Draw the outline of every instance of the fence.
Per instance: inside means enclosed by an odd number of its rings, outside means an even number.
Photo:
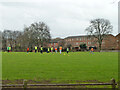
[[[115,80],[116,79],[112,79],[110,83],[90,83],[84,84],[86,83],[82,84],[28,84],[26,79],[25,81],[24,79],[23,84],[16,84],[6,85],[2,85],[3,88],[6,87],[4,88],[9,87],[23,87],[25,90],[27,87],[34,86],[45,86],[43,87],[50,86],[86,86],[91,85],[89,86],[94,85],[111,85],[112,89],[115,90],[116,89],[116,85],[118,85]]]

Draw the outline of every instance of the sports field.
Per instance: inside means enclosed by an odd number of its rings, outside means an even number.
[[[118,79],[118,53],[116,52],[96,52],[93,54],[88,53],[90,52],[71,52],[68,54],[65,52],[61,54],[57,53],[51,54],[53,53],[43,53],[45,54],[30,52],[32,53],[27,54],[26,52],[14,52],[8,53],[3,52],[2,55],[2,79],[5,80],[11,80],[11,81],[24,79],[36,81],[43,81],[45,80],[50,82],[48,83],[72,83],[88,81],[95,82],[93,81],[104,82],[109,82],[111,79],[112,78]]]

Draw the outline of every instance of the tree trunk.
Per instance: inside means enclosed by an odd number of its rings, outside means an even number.
[[[99,53],[101,50],[101,43],[99,43]]]

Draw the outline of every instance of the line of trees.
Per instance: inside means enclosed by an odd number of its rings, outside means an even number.
[[[36,23],[32,23],[29,27],[25,26],[24,29],[24,31],[20,31],[4,30],[2,33],[2,49],[5,50],[6,50],[6,48],[8,45],[12,47],[14,51],[25,51],[28,46],[30,49],[34,49],[33,48],[35,45],[39,47],[42,46],[46,46],[47,44],[45,43],[48,43],[50,41],[51,37],[50,30],[48,26],[43,22],[34,22]]]
[[[2,45],[3,50],[6,50],[7,45],[12,46],[10,47],[14,47],[14,50],[17,51],[25,51],[28,46],[32,50],[35,45],[39,47],[42,46],[47,47],[47,43],[51,40],[51,36],[49,27],[43,22],[34,22],[36,23],[32,23],[29,27],[25,26],[24,29],[24,31],[19,31],[3,30],[5,31],[1,32],[0,33],[2,33]],[[96,41],[99,45],[99,52],[101,49],[101,47],[103,39],[110,33],[112,32],[113,27],[110,22],[109,20],[101,18],[97,18],[99,19],[94,19],[90,21],[90,25],[84,30],[87,31],[88,35],[96,38]],[[64,46],[64,40],[59,43]],[[68,44],[67,47],[71,47],[72,46]],[[83,46],[82,44],[81,47]]]

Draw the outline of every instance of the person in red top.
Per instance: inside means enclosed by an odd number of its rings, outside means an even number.
[[[55,51],[57,54],[57,48],[56,46]]]
[[[27,55],[29,52],[29,48],[27,48]]]

